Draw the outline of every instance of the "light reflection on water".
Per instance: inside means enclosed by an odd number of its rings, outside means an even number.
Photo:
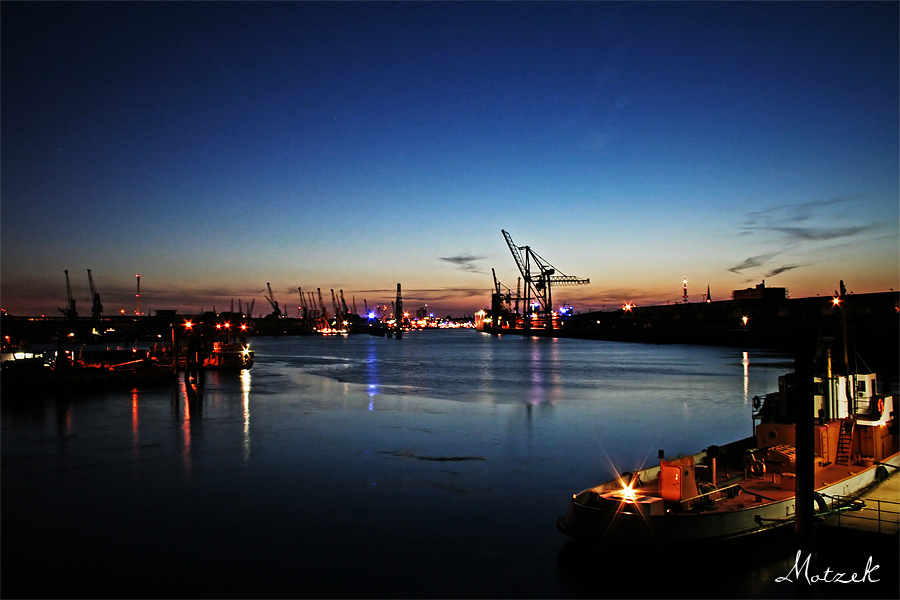
[[[791,367],[788,356],[739,349],[640,345],[453,332],[410,332],[401,340],[364,336],[254,339],[255,367],[240,373],[209,372],[196,392],[182,376],[172,389],[149,389],[3,404],[3,516],[14,510],[22,523],[3,536],[19,543],[21,556],[66,570],[86,595],[132,596],[127,589],[106,588],[64,561],[72,548],[54,536],[69,527],[96,536],[81,552],[101,557],[110,543],[132,547],[141,559],[119,569],[146,582],[158,560],[202,560],[217,576],[207,589],[183,589],[165,575],[146,592],[152,595],[375,596],[564,596],[572,593],[559,581],[555,556],[566,540],[555,529],[555,520],[573,492],[645,463],[662,447],[670,454],[689,453],[751,433],[749,398],[776,390],[777,377]],[[240,556],[250,562],[240,567],[256,574],[250,589],[234,579]],[[104,497],[103,521],[83,498]],[[64,589],[48,588],[49,595],[71,595]],[[39,511],[31,499],[43,498]],[[426,539],[430,552],[419,551]]]
[[[251,370],[242,370],[240,374],[243,414],[243,435],[242,442],[244,463],[246,464],[250,458],[250,402],[251,380]]]

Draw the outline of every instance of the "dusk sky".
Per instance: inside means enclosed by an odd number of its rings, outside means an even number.
[[[86,269],[91,269],[107,314],[135,310],[135,274],[141,274],[142,311],[222,309],[255,299],[254,315],[271,311],[264,297],[267,281],[290,316],[296,316],[297,290],[341,290],[358,305],[390,302],[400,282],[407,310],[427,304],[437,315],[467,316],[490,304],[493,267],[504,284],[515,289],[518,272],[500,229],[568,274],[592,280],[588,286],[554,289],[553,300],[583,310],[680,301],[684,275],[694,302],[709,288],[715,301],[763,281],[798,297],[830,294],[842,279],[851,293],[900,290],[900,122],[898,2],[709,3],[615,2],[543,3],[56,3],[3,1],[0,57],[2,135],[0,303],[12,314],[55,315],[66,304],[65,269],[69,271],[80,314],[91,315]]]

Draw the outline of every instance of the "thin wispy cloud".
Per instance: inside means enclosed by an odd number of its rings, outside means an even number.
[[[785,265],[776,268],[770,271],[766,275],[766,277],[773,277],[787,271],[798,268],[802,265]]]
[[[766,269],[764,277],[771,277],[808,265],[799,263],[771,264],[777,256],[789,252],[793,255],[809,256],[810,264],[815,262],[815,258],[822,250],[822,242],[841,240],[851,243],[875,229],[875,225],[853,221],[852,203],[860,199],[860,195],[849,195],[774,206],[750,212],[746,215],[739,233],[743,236],[751,236],[775,251],[749,257],[726,270],[738,274],[757,269]]]
[[[476,263],[486,257],[475,256],[468,254],[461,254],[456,256],[444,257],[439,257],[440,260],[453,264],[460,270],[470,272],[481,272]]]
[[[853,237],[870,230],[871,226],[863,226],[829,227],[774,227],[770,229],[782,234],[789,239],[801,241],[825,241],[843,238]]]
[[[764,265],[768,261],[775,257],[776,253],[750,257],[744,260],[743,262],[728,269],[731,272],[738,274],[745,270],[759,267]]]
[[[748,213],[745,219],[745,226],[752,228],[771,225],[787,221],[794,222],[803,222],[833,211],[827,210],[831,207],[838,206],[860,199],[860,195],[850,195],[790,204],[783,204],[770,207]]]
[[[775,233],[780,235],[785,242],[806,242],[825,241],[856,236],[871,230],[871,225],[845,222],[849,220],[846,209],[847,204],[859,198],[858,194],[791,204],[784,204],[748,213],[742,226],[743,233]]]

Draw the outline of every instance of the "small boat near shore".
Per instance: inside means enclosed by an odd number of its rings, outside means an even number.
[[[675,543],[733,539],[775,529],[794,522],[796,511],[796,425],[786,418],[795,399],[795,374],[779,377],[779,391],[766,395],[764,403],[754,398],[755,418],[760,421],[753,436],[722,446],[711,446],[694,455],[668,458],[660,451],[659,464],[631,473],[626,473],[573,495],[565,514],[556,521],[559,530],[570,537],[601,542],[640,541]],[[859,507],[858,495],[900,467],[894,397],[877,393],[875,374],[815,378],[815,515],[822,516]]]

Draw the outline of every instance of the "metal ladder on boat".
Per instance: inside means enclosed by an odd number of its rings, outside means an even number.
[[[855,424],[854,418],[844,418],[841,424],[837,449],[835,464],[848,465],[851,457],[853,433]]]

